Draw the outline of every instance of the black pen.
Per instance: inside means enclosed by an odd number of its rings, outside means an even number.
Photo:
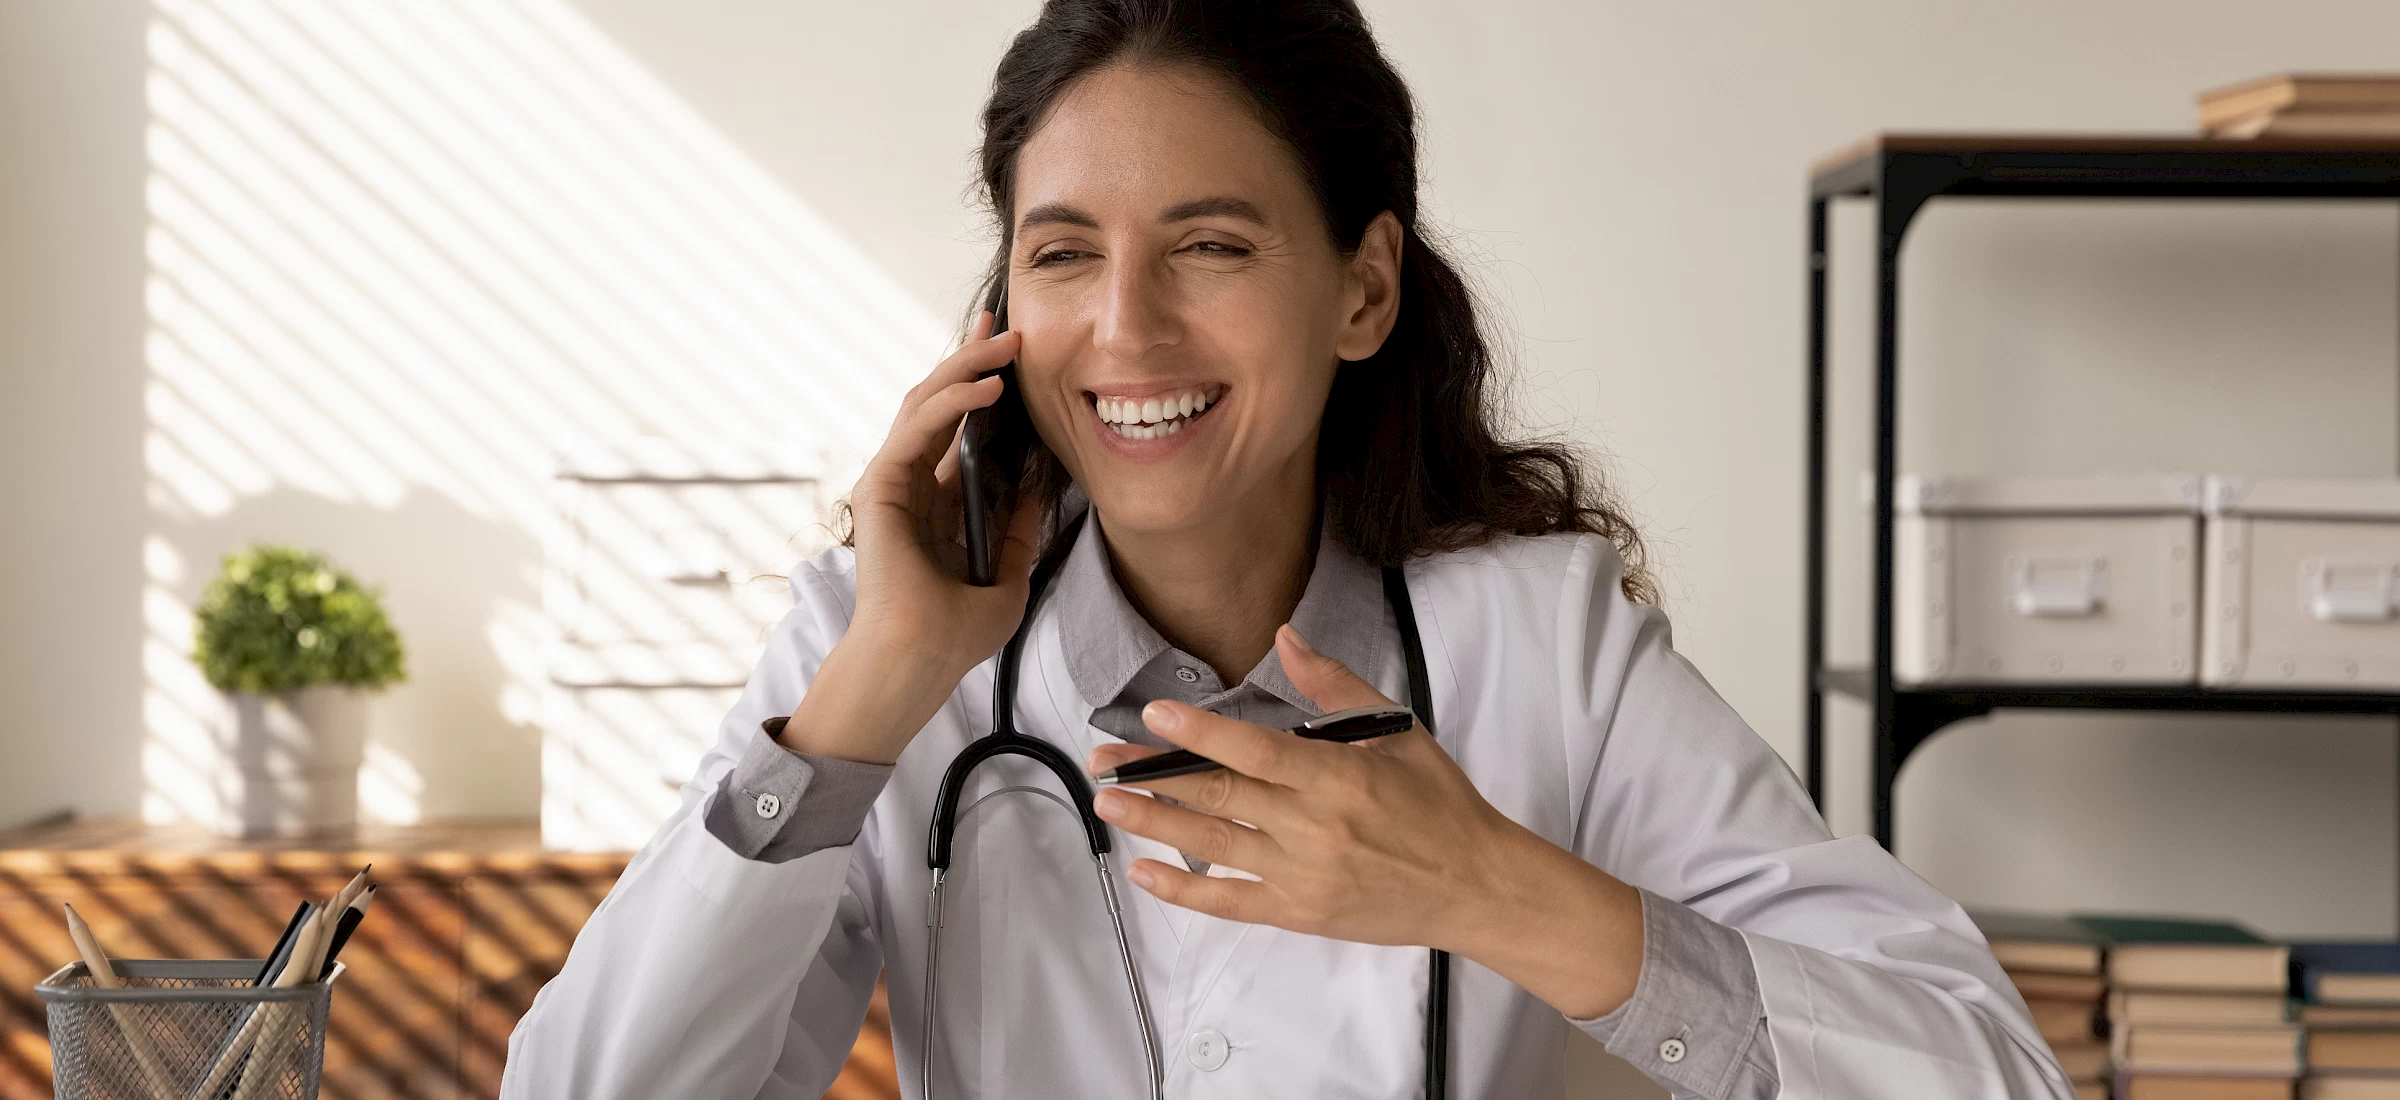
[[[1288,731],[1304,738],[1347,743],[1405,731],[1417,724],[1412,711],[1405,707],[1389,704],[1347,709],[1322,715]],[[1186,750],[1175,750],[1127,763],[1094,776],[1096,785],[1107,786],[1149,781],[1196,773],[1223,766],[1217,762]]]

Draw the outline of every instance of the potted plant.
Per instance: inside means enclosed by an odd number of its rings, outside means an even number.
[[[366,694],[404,679],[404,652],[376,593],[309,550],[261,544],[228,555],[204,595],[196,615],[195,659],[210,683],[229,697],[232,720],[219,742],[223,764],[218,769],[218,831],[241,836],[315,832],[356,824],[358,773],[363,760]]]

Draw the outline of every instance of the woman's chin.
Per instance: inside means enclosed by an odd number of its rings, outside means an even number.
[[[1187,531],[1209,523],[1213,517],[1223,517],[1226,502],[1215,499],[1206,486],[1184,483],[1193,479],[1141,477],[1103,479],[1096,484],[1087,483],[1084,487],[1112,535]]]

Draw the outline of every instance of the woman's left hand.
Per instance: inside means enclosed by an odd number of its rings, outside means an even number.
[[[1196,857],[1257,875],[1261,881],[1205,876],[1145,858],[1128,867],[1128,878],[1165,901],[1219,917],[1356,942],[1441,947],[1504,969],[1511,956],[1525,955],[1530,965],[1550,947],[1522,941],[1560,923],[1523,909],[1566,907],[1564,934],[1592,933],[1591,919],[1621,921],[1631,899],[1633,971],[1569,998],[1586,1008],[1596,995],[1611,1007],[1630,991],[1640,952],[1639,903],[1632,890],[1506,817],[1482,797],[1466,774],[1423,727],[1352,744],[1314,741],[1161,699],[1144,708],[1145,723],[1164,738],[1226,767],[1140,785],[1179,801],[1180,806],[1115,788],[1099,791],[1095,808],[1105,820]],[[1314,650],[1287,624],[1276,635],[1283,666],[1295,686],[1326,711],[1391,702],[1343,664]],[[1088,765],[1094,773],[1155,753],[1147,747],[1109,744],[1093,752]],[[1623,962],[1622,953],[1586,939],[1577,955]]]

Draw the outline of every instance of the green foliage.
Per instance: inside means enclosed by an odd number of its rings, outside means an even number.
[[[224,691],[275,693],[321,684],[341,684],[376,690],[405,679],[403,646],[389,623],[377,595],[317,554],[291,547],[260,544],[225,556],[220,575],[209,584],[197,613],[195,659],[211,684]]]

